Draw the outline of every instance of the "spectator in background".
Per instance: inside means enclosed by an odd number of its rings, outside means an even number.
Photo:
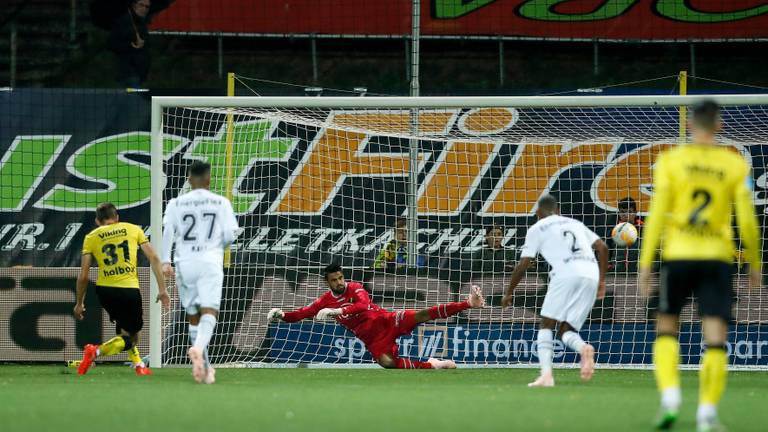
[[[486,245],[473,260],[473,273],[502,273],[506,270],[512,270],[514,263],[514,250],[503,247],[503,242],[505,231],[502,226],[494,224],[486,227],[486,236],[485,234]]]
[[[611,232],[614,226],[610,226],[607,236],[607,242],[609,246],[610,254],[610,266],[612,271],[617,272],[630,272],[635,273],[637,270],[642,232],[643,220],[637,215],[637,205],[635,200],[630,197],[626,197],[619,200],[617,205],[618,211],[616,224],[627,222],[632,223],[638,232],[638,239],[636,243],[629,247],[618,247],[612,239]]]
[[[148,36],[147,19],[150,9],[150,0],[132,0],[125,14],[118,17],[111,29],[108,41],[109,49],[115,53],[117,58],[117,73],[120,84],[130,88],[140,88],[147,77],[149,69],[149,57],[146,42]]]
[[[394,236],[380,251],[374,261],[373,267],[377,269],[387,269],[391,270],[407,266],[407,239],[408,235],[407,228],[407,218],[400,217],[396,219],[394,230]],[[423,256],[416,256],[416,267],[422,267],[426,264]]]

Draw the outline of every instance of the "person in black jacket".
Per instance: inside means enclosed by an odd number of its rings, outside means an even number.
[[[150,61],[146,45],[148,35],[147,24],[147,17],[150,10],[150,0],[132,0],[125,14],[117,18],[110,32],[108,43],[109,49],[117,55],[117,65],[118,81],[127,88],[139,88],[146,79],[148,74]]]

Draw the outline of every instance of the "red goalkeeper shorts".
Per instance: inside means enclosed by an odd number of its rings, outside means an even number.
[[[370,337],[360,337],[375,360],[378,360],[382,354],[388,354],[397,359],[399,348],[395,340],[401,336],[410,334],[418,324],[415,319],[416,310],[402,310],[404,311],[390,312],[385,315],[372,326]]]

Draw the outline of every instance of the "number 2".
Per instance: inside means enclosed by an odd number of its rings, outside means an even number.
[[[183,241],[194,241],[198,238],[191,234],[196,224],[196,220],[195,215],[191,214],[185,214],[183,217],[184,222],[188,224],[187,230],[185,232],[183,236]]]
[[[701,197],[703,197],[703,201],[698,207],[694,209],[689,218],[689,225],[705,225],[709,222],[706,220],[701,220],[700,217],[701,212],[710,204],[712,199],[711,194],[707,191],[703,189],[697,189],[693,191],[692,200],[697,201]]]
[[[567,231],[563,231],[563,236],[566,237],[570,234],[572,240],[571,247],[571,252],[574,253],[578,252],[582,249],[576,246],[576,237],[574,233],[572,231],[566,230]]]

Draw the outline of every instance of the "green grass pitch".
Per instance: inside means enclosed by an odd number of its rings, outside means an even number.
[[[136,377],[128,367],[99,365],[82,377],[61,366],[18,366],[1,365],[0,370],[0,431],[149,431],[388,431],[577,431],[648,431],[657,406],[657,396],[651,371],[621,370],[598,370],[593,381],[586,384],[579,382],[577,370],[556,370],[557,387],[552,389],[529,389],[525,386],[538,372],[532,369],[469,369],[450,371],[392,371],[377,369],[218,369],[216,385],[195,385],[187,368],[156,369],[153,377]],[[729,382],[721,408],[721,420],[732,431],[768,431],[768,410],[765,406],[768,386],[768,372],[734,372],[729,375]],[[684,403],[681,419],[674,430],[687,431],[695,429],[697,373],[683,371]]]

